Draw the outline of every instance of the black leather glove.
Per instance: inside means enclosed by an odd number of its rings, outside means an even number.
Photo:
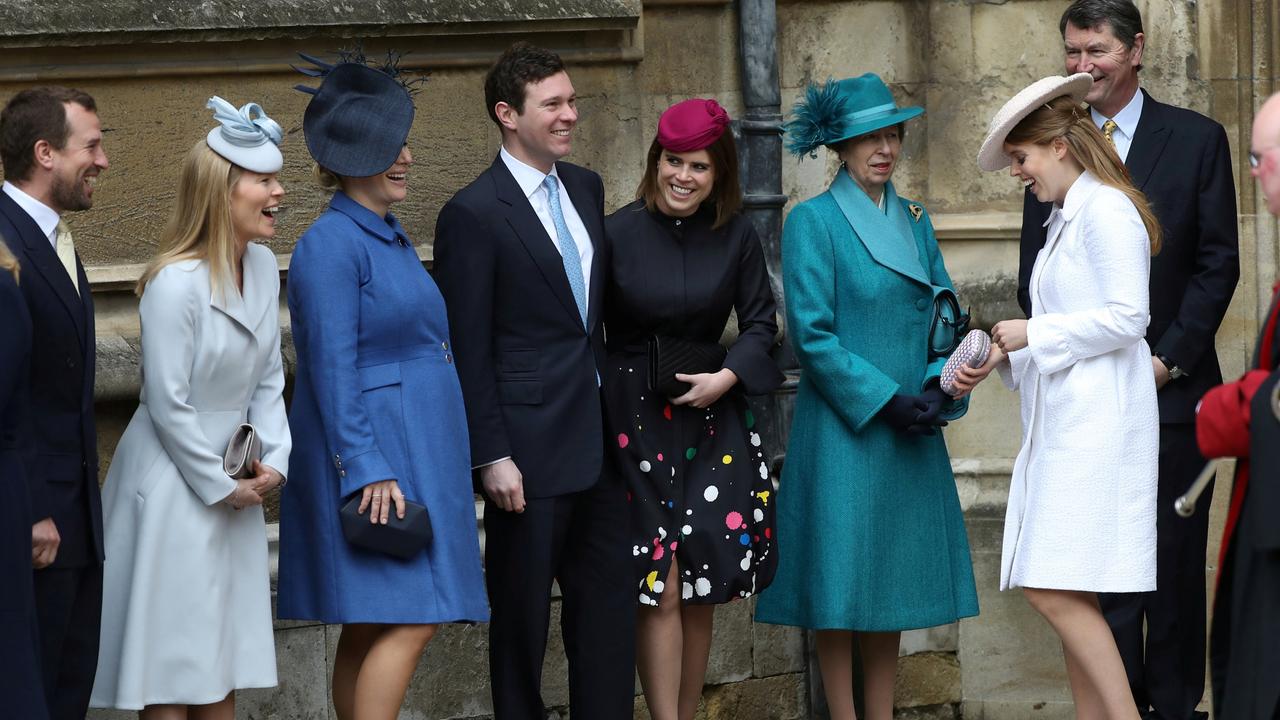
[[[945,405],[954,400],[942,390],[937,382],[933,382],[917,397],[926,404],[927,408],[917,419],[917,424],[921,424],[939,427],[945,427],[948,422],[938,419]]]
[[[928,411],[928,404],[920,396],[900,394],[894,394],[887,404],[881,408],[878,415],[897,431],[921,434],[932,434],[932,432],[922,433],[920,429],[924,427],[919,424],[918,419],[920,415]]]

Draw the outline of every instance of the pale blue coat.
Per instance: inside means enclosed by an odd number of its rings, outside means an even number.
[[[290,480],[281,494],[278,617],[338,623],[429,623],[488,620],[489,614],[482,577],[463,399],[454,365],[443,299],[394,215],[382,218],[338,191],[329,208],[300,239],[292,257],[287,292],[298,365],[289,419],[294,438]],[[406,561],[350,546],[342,534],[337,510],[367,484],[395,478],[407,499],[428,506],[435,538],[425,551]]]
[[[901,434],[876,415],[895,393],[918,393],[946,360],[927,361],[934,286],[952,287],[928,217],[921,206],[898,197],[891,183],[886,186],[886,214],[842,170],[827,192],[794,207],[786,221],[783,234],[783,267],[788,333],[802,370],[790,440],[778,496],[779,570],[772,586],[760,596],[756,620],[819,629],[890,631],[934,626],[977,614],[978,608],[966,532],[944,438]],[[946,408],[945,416],[954,420],[967,410],[967,399]]]

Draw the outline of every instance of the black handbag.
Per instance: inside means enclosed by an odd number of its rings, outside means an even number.
[[[405,500],[405,515],[403,519],[397,516],[393,505],[386,525],[369,522],[368,509],[364,515],[358,514],[362,493],[356,493],[340,510],[340,518],[344,536],[348,542],[355,546],[408,560],[426,548],[434,537],[428,510],[424,505]]]
[[[649,390],[661,393],[665,397],[672,398],[685,394],[691,388],[691,384],[675,380],[675,373],[690,374],[713,373],[721,370],[727,354],[725,349],[717,343],[690,340],[668,336],[652,335],[647,342],[647,386]]]
[[[934,286],[933,313],[930,326],[928,356],[929,361],[949,357],[958,347],[968,333],[970,320],[970,314],[961,310],[956,294],[949,288]]]

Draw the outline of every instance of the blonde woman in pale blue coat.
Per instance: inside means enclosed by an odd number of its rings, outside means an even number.
[[[280,128],[252,104],[238,110],[215,97],[210,103],[222,124],[189,151],[181,172],[175,217],[162,238],[162,251],[139,280],[143,386],[139,407],[117,447],[104,487],[105,550],[103,618],[98,670],[91,705],[140,711],[141,720],[232,720],[235,689],[275,686],[276,675],[263,496],[284,482],[291,442],[282,395],[284,383],[280,351],[279,274],[274,253],[251,240],[274,235],[274,214],[284,193],[278,181]],[[223,471],[222,455],[234,430],[244,421],[255,425],[264,449],[254,477],[235,481]]]

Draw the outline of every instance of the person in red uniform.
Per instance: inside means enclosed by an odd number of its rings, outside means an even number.
[[[1239,457],[1221,552],[1212,623],[1210,656],[1215,718],[1222,720],[1280,718],[1280,603],[1280,524],[1273,519],[1280,506],[1280,355],[1280,282],[1277,285],[1250,368],[1239,380],[1212,388],[1203,398],[1197,412],[1197,439],[1202,454],[1208,458]],[[1272,215],[1280,215],[1280,93],[1267,100],[1255,118],[1249,155],[1252,175],[1256,178]]]

